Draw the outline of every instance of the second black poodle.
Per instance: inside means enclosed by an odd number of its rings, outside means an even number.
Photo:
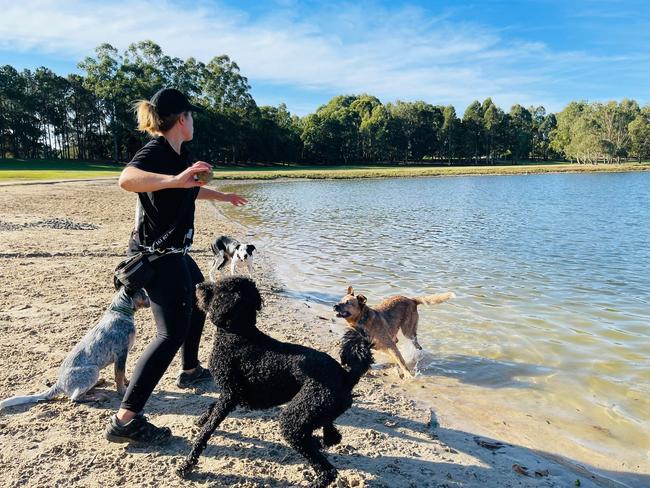
[[[317,429],[323,427],[322,446],[331,446],[341,442],[341,435],[332,422],[352,405],[352,389],[373,363],[371,344],[363,331],[352,329],[345,334],[341,348],[341,365],[327,354],[308,347],[277,341],[256,328],[256,314],[262,307],[262,299],[254,281],[241,277],[228,277],[214,283],[206,282],[197,285],[197,303],[217,328],[209,365],[210,371],[223,393],[196,422],[203,427],[190,453],[176,472],[184,478],[196,464],[210,437],[219,424],[238,406],[253,409],[262,409],[287,404],[280,415],[279,422],[282,435],[289,445],[305,457],[316,472],[315,487],[326,487],[337,478],[337,470],[320,451],[321,443],[312,434]]]

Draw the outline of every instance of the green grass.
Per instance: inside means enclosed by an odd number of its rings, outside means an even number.
[[[215,178],[228,180],[295,178],[330,179],[371,178],[384,177],[451,176],[474,175],[505,175],[562,172],[613,172],[650,170],[650,162],[613,164],[583,165],[558,162],[487,166],[392,166],[365,165],[361,166],[320,166],[278,165],[246,167],[215,166]],[[114,164],[51,160],[24,160],[0,159],[0,181],[78,179],[112,176],[118,176],[123,166]]]
[[[389,177],[448,176],[477,175],[502,175],[531,174],[561,172],[606,172],[639,171],[650,170],[650,162],[638,163],[583,165],[558,162],[520,165],[481,166],[455,166],[451,167],[431,166],[401,166],[397,167],[375,166],[339,166],[335,167],[319,166],[293,166],[268,168],[262,167],[243,168],[221,167],[215,167],[215,179],[267,179],[290,178],[335,179]]]
[[[122,168],[121,166],[109,163],[100,163],[77,161],[47,160],[0,159],[0,181],[25,180],[48,180],[71,179],[81,179],[111,176],[118,176]]]

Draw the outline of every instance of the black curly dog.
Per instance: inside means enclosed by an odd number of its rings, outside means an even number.
[[[215,283],[205,282],[197,285],[197,304],[218,328],[208,368],[222,391],[221,395],[196,422],[202,428],[190,453],[176,472],[185,478],[196,464],[210,437],[219,424],[238,406],[251,409],[264,409],[288,403],[280,415],[279,421],[281,432],[288,444],[306,458],[317,474],[313,487],[326,487],[337,478],[337,470],[320,451],[321,447],[336,445],[341,441],[341,435],[332,422],[352,405],[352,389],[373,363],[371,344],[363,331],[352,329],[346,332],[341,348],[341,362],[345,368],[327,354],[304,346],[277,341],[256,328],[256,314],[262,307],[262,299],[254,282],[247,278],[234,276],[221,279]],[[323,428],[322,445],[312,434],[319,427]]]

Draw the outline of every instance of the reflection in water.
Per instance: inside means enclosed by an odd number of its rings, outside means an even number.
[[[263,252],[273,255],[291,296],[314,302],[326,314],[350,285],[367,296],[371,305],[394,293],[414,296],[453,290],[458,298],[442,305],[420,308],[420,341],[428,352],[419,369],[424,376],[444,375],[457,377],[463,383],[502,390],[504,402],[522,401],[522,408],[539,409],[570,420],[578,409],[584,423],[605,426],[615,439],[626,439],[626,444],[590,445],[589,433],[580,429],[581,422],[567,422],[572,436],[585,446],[621,454],[623,448],[642,452],[650,443],[650,313],[648,305],[650,293],[650,173],[613,174],[279,182],[236,185],[252,202],[247,208],[226,211],[251,229]],[[515,389],[521,392],[515,399],[504,392]]]

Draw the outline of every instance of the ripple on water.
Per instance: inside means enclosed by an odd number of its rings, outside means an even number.
[[[351,284],[373,304],[392,294],[420,295],[452,290],[458,295],[452,303],[421,309],[419,340],[428,351],[419,364],[424,377],[451,376],[498,404],[519,405],[532,415],[557,421],[566,436],[583,445],[606,445],[621,459],[650,445],[650,307],[650,174],[644,173],[596,175],[557,175],[506,177],[434,178],[319,182],[263,183],[236,187],[252,202],[248,207],[226,211],[250,227],[265,251],[273,255],[290,295],[330,308]]]

